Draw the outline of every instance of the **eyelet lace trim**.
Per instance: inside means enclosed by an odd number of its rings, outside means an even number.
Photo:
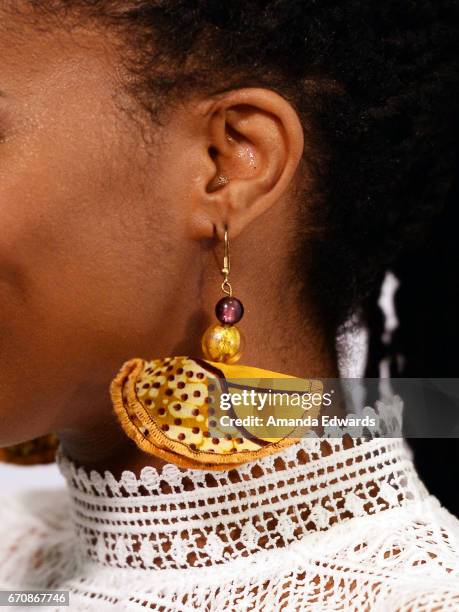
[[[169,464],[160,471],[152,467],[143,468],[139,477],[126,470],[118,481],[110,472],[101,473],[78,468],[59,451],[58,460],[61,471],[68,480],[73,503],[73,516],[82,555],[105,565],[155,569],[170,569],[212,566],[272,548],[282,548],[300,539],[307,533],[326,530],[331,526],[354,517],[378,512],[426,496],[425,491],[418,481],[404,444],[398,439],[353,440],[341,430],[341,439],[306,438],[276,455],[268,456],[226,472],[208,472],[181,469]]]

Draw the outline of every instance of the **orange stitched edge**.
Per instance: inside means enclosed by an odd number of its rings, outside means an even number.
[[[255,459],[273,454],[280,450],[298,442],[297,438],[284,438],[278,442],[272,443],[255,451],[243,451],[229,455],[220,455],[203,451],[194,451],[185,444],[171,440],[163,434],[156,423],[148,414],[144,407],[138,399],[135,392],[135,382],[145,362],[139,358],[134,358],[124,363],[110,386],[110,394],[115,412],[124,431],[136,444],[142,451],[157,456],[166,461],[174,463],[180,467],[190,469],[227,470]],[[134,408],[143,423],[148,424],[149,436],[154,436],[155,442],[145,437],[134,424],[130,418],[123,401],[122,392],[126,384],[127,400],[130,406]]]

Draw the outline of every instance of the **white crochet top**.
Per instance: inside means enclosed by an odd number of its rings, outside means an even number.
[[[167,465],[161,472],[146,466],[138,477],[126,471],[118,481],[109,472],[88,474],[58,453],[58,463],[68,482],[68,491],[23,494],[3,500],[0,507],[0,589],[60,589],[70,591],[70,611],[154,610],[158,612],[323,611],[407,611],[459,610],[459,522],[428,494],[416,473],[409,452],[401,439],[352,440],[346,435],[340,439],[305,439],[280,453],[228,472],[206,473]]]

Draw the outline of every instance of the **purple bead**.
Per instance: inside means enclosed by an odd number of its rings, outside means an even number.
[[[216,315],[219,321],[223,324],[227,324],[231,325],[235,324],[241,320],[244,313],[244,308],[241,302],[237,298],[231,297],[223,297],[218,302],[215,309]]]

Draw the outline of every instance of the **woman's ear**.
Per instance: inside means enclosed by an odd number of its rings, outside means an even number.
[[[199,152],[202,162],[200,175],[194,186],[193,208],[190,212],[199,225],[201,236],[211,236],[215,227],[220,240],[223,236],[224,227],[228,225],[231,237],[235,237],[253,220],[261,215],[279,200],[291,184],[302,155],[304,143],[302,125],[296,112],[290,103],[272,90],[259,88],[249,88],[229,91],[205,103],[198,114],[199,131],[202,138]],[[202,223],[203,218],[207,219],[208,223]]]

